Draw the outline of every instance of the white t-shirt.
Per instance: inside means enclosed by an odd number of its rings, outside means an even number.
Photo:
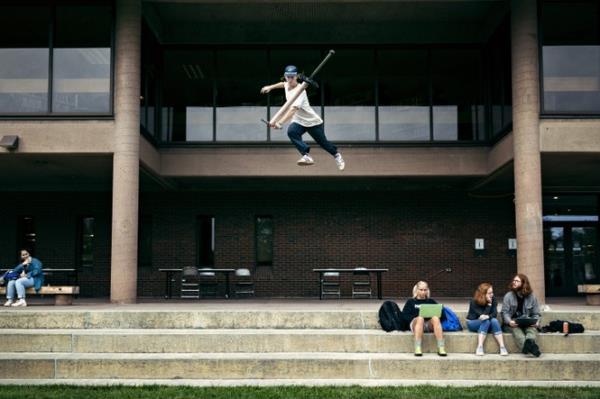
[[[323,123],[323,121],[317,113],[310,106],[307,95],[306,90],[304,90],[294,102],[291,106],[298,108],[291,121],[299,124],[305,127],[311,127]],[[288,82],[284,82],[284,88],[287,102],[294,94],[299,89],[301,85],[299,84],[294,88],[290,90]]]

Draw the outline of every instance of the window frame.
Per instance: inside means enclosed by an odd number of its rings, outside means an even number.
[[[24,6],[40,6],[44,5],[50,9],[50,16],[48,22],[48,76],[47,107],[46,112],[26,113],[5,113],[0,111],[0,120],[55,120],[59,119],[74,120],[85,120],[114,119],[115,54],[115,29],[116,11],[114,3],[110,1],[96,0],[89,1],[86,5],[105,5],[110,7],[111,16],[110,39],[109,110],[106,112],[52,112],[53,94],[53,84],[54,70],[53,66],[54,44],[54,34],[56,22],[56,6],[80,5],[80,3],[59,0],[47,3],[33,1],[15,2],[10,1],[0,6],[0,10],[5,6],[15,5]]]

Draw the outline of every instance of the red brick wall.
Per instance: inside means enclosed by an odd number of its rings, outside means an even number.
[[[463,193],[443,192],[341,192],[181,193],[146,193],[141,196],[141,214],[152,215],[152,266],[139,268],[138,291],[139,296],[162,296],[164,288],[164,275],[155,270],[161,267],[181,267],[194,264],[196,259],[195,222],[197,215],[214,215],[216,219],[215,266],[228,268],[249,267],[255,275],[257,295],[265,297],[316,297],[318,293],[318,275],[311,270],[318,267],[383,267],[391,269],[384,276],[384,295],[390,297],[409,297],[413,284],[420,279],[429,279],[433,296],[470,296],[479,282],[488,281],[496,286],[498,294],[503,293],[505,285],[516,269],[516,260],[507,253],[507,239],[514,236],[514,208],[511,198],[472,198]],[[95,267],[80,273],[79,280],[83,296],[109,296],[110,232],[110,194],[27,193],[2,195],[0,213],[3,222],[0,228],[0,265],[12,265],[16,259],[16,220],[18,215],[27,214],[35,216],[38,235],[37,255],[47,267],[70,267],[75,265],[76,217],[86,215],[96,216]],[[274,266],[254,266],[254,219],[255,215],[272,215],[274,228]],[[486,238],[486,252],[481,256],[474,255],[473,244],[476,237]],[[347,278],[342,288],[344,294],[351,294],[350,284]],[[451,267],[454,271],[431,277],[445,267]]]

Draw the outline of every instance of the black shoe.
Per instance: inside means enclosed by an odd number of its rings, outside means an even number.
[[[524,345],[522,349],[522,353],[525,354],[531,353],[533,340],[530,339],[526,339],[524,343]]]
[[[540,357],[541,353],[537,344],[535,341],[531,341],[530,348],[530,352],[532,355],[536,357]]]

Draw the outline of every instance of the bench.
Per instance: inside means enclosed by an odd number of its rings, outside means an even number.
[[[55,299],[54,305],[72,305],[73,295],[79,295],[79,286],[42,286],[39,292],[36,292],[33,287],[27,288],[25,293],[28,295],[54,295]],[[0,287],[0,294],[5,296],[6,292],[6,287]]]
[[[600,305],[600,284],[583,284],[578,286],[578,292],[586,294],[586,305]]]

